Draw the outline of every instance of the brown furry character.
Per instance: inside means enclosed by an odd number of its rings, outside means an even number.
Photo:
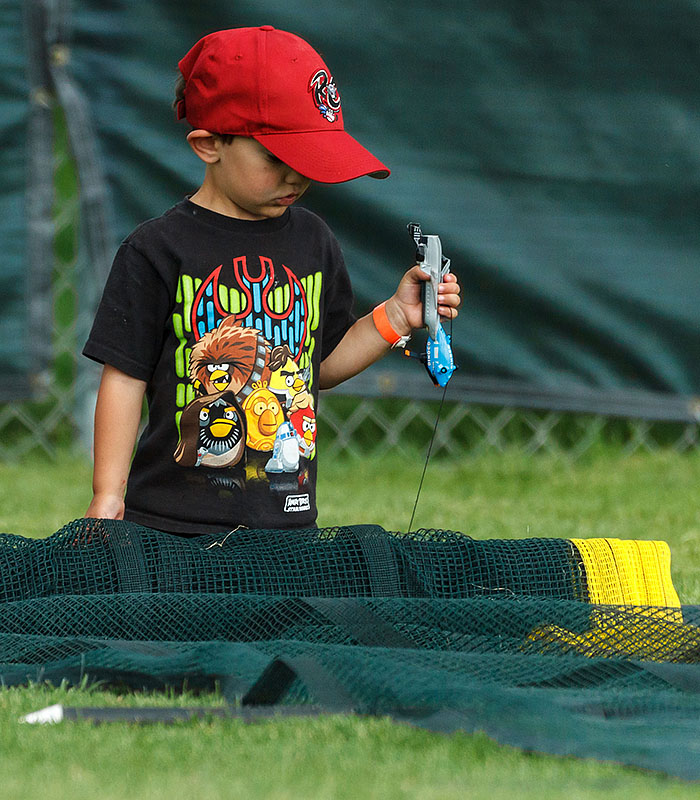
[[[219,326],[203,335],[190,352],[189,376],[198,396],[207,395],[226,390],[239,394],[244,387],[256,380],[268,380],[270,373],[267,364],[271,347],[256,329],[243,327],[231,316],[223,319]]]
[[[247,430],[245,416],[232,391],[224,391],[193,399],[183,410],[180,423],[180,440],[174,455],[175,461],[182,466],[193,467],[200,465],[221,468],[233,466],[239,462],[244,455]]]

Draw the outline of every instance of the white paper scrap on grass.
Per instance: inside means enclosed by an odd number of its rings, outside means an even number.
[[[40,710],[27,714],[19,719],[20,723],[37,724],[49,724],[61,722],[65,717],[63,704],[55,704]]]

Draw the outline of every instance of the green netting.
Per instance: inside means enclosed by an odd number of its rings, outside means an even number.
[[[457,532],[423,530],[409,534],[391,534],[373,525],[304,530],[240,530],[186,540],[129,523],[104,520],[77,520],[43,541],[0,533],[0,573],[5,577],[0,588],[0,602],[56,595],[110,594],[121,592],[235,593],[304,596],[383,596],[460,598],[501,592],[585,600],[581,567],[569,541],[540,539],[477,541]]]
[[[221,688],[232,703],[245,706],[289,704],[386,716],[439,731],[484,730],[500,742],[547,752],[609,759],[700,780],[700,609],[592,605],[587,601],[586,572],[576,548],[566,540],[477,541],[453,532],[388,533],[375,525],[291,531],[242,530],[186,540],[124,522],[77,520],[43,541],[8,535],[0,536],[0,678],[6,686],[41,680],[77,682],[86,678],[137,688]]]

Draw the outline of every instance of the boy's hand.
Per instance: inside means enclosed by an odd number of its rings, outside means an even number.
[[[96,403],[95,420],[93,487],[93,499],[85,514],[86,518],[123,519],[125,509],[124,498],[129,468],[141,415],[142,404],[146,386],[146,382],[127,375],[111,365],[105,364]]]
[[[87,510],[83,516],[87,518],[96,518],[120,520],[124,518],[125,505],[122,497],[108,494],[105,495],[95,494]]]
[[[423,305],[421,299],[421,284],[429,279],[429,275],[424,272],[419,265],[415,265],[404,274],[394,295],[386,301],[385,310],[394,330],[403,335],[423,326]],[[453,319],[457,317],[460,304],[460,288],[457,277],[452,273],[447,273],[438,287],[438,312],[443,319]]]
[[[355,322],[329,356],[320,364],[319,385],[321,389],[331,388],[357,374],[386,354],[388,347],[387,341],[378,331],[373,318],[373,314],[369,313]],[[385,310],[392,328],[399,336],[408,335],[414,329],[423,327],[423,305],[421,299],[421,284],[430,277],[416,264],[403,276],[394,295],[385,302]],[[438,288],[438,312],[444,319],[455,319],[460,302],[460,289],[457,278],[451,273],[447,273]]]

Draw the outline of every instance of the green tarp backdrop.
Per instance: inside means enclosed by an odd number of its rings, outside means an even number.
[[[3,144],[0,150],[0,169],[2,177],[2,189],[0,193],[0,240],[2,244],[0,267],[0,401],[7,396],[24,396],[31,390],[28,381],[33,365],[34,357],[29,342],[28,330],[30,319],[28,285],[24,278],[28,263],[25,197],[25,183],[28,177],[25,153],[29,121],[29,99],[28,84],[24,68],[26,60],[22,29],[21,9],[17,4],[5,4],[0,5],[0,34],[2,38],[0,80],[0,134]]]
[[[334,74],[342,96],[347,128],[394,170],[389,181],[359,180],[342,186],[315,186],[304,202],[325,217],[341,240],[354,283],[360,313],[390,293],[413,254],[405,223],[419,220],[425,232],[438,233],[464,288],[464,308],[453,332],[460,369],[453,382],[454,398],[530,397],[553,408],[566,393],[594,410],[612,410],[625,397],[640,414],[654,406],[692,415],[690,396],[700,392],[700,306],[698,201],[700,185],[700,1],[662,0],[654,3],[596,0],[457,0],[356,3],[255,0],[72,2],[25,0],[27,46],[21,47],[16,0],[0,12],[3,42],[0,124],[4,133],[2,215],[0,379],[5,390],[30,361],[17,347],[32,340],[21,333],[32,321],[19,289],[25,275],[34,275],[30,295],[41,287],[40,275],[28,272],[22,206],[33,193],[27,155],[27,85],[22,68],[28,62],[65,109],[82,175],[84,236],[97,286],[85,303],[94,303],[115,244],[142,219],[158,214],[196,186],[201,171],[170,108],[177,61],[197,38],[216,28],[269,24],[299,33],[321,51]],[[403,391],[430,384],[418,365],[394,354],[356,384],[371,391],[373,375],[400,372]]]

